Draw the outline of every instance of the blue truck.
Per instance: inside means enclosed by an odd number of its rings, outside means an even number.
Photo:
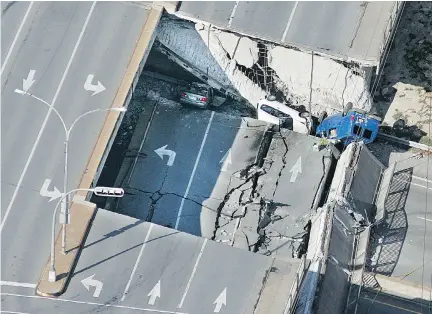
[[[328,139],[333,142],[342,142],[345,146],[352,142],[358,141],[362,141],[366,144],[373,142],[378,134],[381,119],[377,116],[369,114],[362,110],[358,109],[353,109],[352,103],[347,103],[342,113],[332,114],[334,115],[328,116],[324,111],[318,119],[319,123],[315,130],[316,136]]]

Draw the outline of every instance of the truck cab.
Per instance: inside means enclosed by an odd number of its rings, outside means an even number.
[[[352,105],[342,113],[335,114],[328,117],[327,118],[325,113],[318,119],[321,120],[316,130],[316,136],[328,139],[328,140],[336,142],[342,142],[346,145],[354,141],[362,141],[366,144],[373,142],[378,135],[379,127],[381,120],[379,117],[369,114],[362,110],[358,109],[351,109]]]

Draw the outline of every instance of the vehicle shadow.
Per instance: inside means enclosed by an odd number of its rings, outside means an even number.
[[[394,173],[393,177],[390,184],[388,194],[384,206],[384,219],[377,225],[373,226],[372,230],[367,254],[366,269],[371,272],[388,276],[392,275],[399,259],[406,235],[408,227],[408,222],[405,207],[410,188],[413,172],[413,168],[408,168]]]

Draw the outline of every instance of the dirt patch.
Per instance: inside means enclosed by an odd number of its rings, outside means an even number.
[[[381,80],[374,96],[375,106],[379,114],[384,117],[384,123],[391,125],[398,118],[405,118],[408,124],[416,125],[421,129],[428,133],[430,120],[429,108],[432,104],[428,96],[432,89],[432,2],[422,1],[424,2],[406,2],[403,14],[388,56]]]

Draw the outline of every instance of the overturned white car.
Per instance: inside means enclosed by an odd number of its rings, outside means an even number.
[[[268,96],[270,97],[260,99],[257,105],[257,113],[258,119],[267,122],[278,125],[283,128],[289,129],[299,133],[306,134],[311,134],[313,127],[313,121],[310,113],[306,111],[300,112],[277,101],[274,96]]]

